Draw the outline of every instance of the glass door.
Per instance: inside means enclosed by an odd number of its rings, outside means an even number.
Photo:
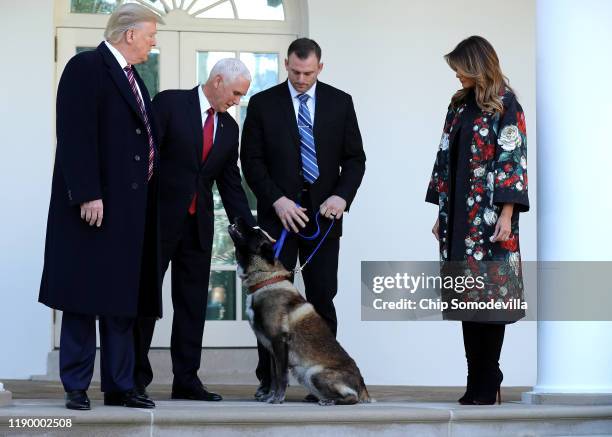
[[[236,57],[242,60],[250,70],[253,80],[248,94],[242,100],[239,106],[231,108],[228,112],[238,121],[241,131],[246,112],[249,98],[254,94],[277,84],[286,79],[284,60],[286,51],[294,36],[280,35],[257,35],[235,34],[180,32],[180,88],[188,89],[205,82],[212,67],[220,59],[227,57]],[[227,232],[228,221],[219,194],[214,187],[215,228],[206,325],[203,346],[212,347],[251,347],[256,345],[256,341],[245,315],[244,306],[246,295],[236,271],[236,266],[233,244]],[[160,346],[169,342],[171,323],[171,306],[165,303],[165,315],[158,325],[153,343]],[[243,181],[252,212],[256,214],[256,199]],[[165,302],[169,302],[168,297],[164,296]]]

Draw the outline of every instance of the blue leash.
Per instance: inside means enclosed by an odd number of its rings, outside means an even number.
[[[331,230],[335,222],[335,218],[333,218],[327,230],[315,248],[308,257],[305,262],[301,265],[299,269],[295,269],[294,274],[300,273],[311,260],[315,254],[319,249]],[[282,232],[280,237],[274,246],[274,255],[275,259],[278,259],[288,234],[287,229],[283,228]],[[318,210],[315,218],[317,230],[312,235],[308,236],[302,234],[298,232],[297,235],[302,238],[309,241],[317,239],[321,232],[319,221],[320,213]],[[299,209],[300,205],[296,203],[296,205]]]

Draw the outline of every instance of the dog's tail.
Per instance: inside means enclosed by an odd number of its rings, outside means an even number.
[[[366,386],[362,376],[360,376],[360,384],[358,392],[358,402],[361,403],[367,403],[376,402],[376,400],[372,399],[369,394]]]

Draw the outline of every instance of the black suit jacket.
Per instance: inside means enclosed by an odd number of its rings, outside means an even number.
[[[238,126],[234,119],[227,113],[218,113],[218,122],[213,146],[205,162],[201,162],[203,143],[203,131],[198,92],[198,86],[190,90],[167,90],[159,93],[153,100],[160,140],[160,197],[161,235],[163,240],[172,240],[178,237],[193,196],[197,189],[198,196],[196,209],[201,248],[210,251],[214,229],[213,183],[216,182],[225,209],[231,222],[236,216],[241,216],[251,223],[255,223],[249,208],[247,199],[241,184],[240,172],[237,165],[239,141]]]
[[[137,315],[161,316],[161,277],[157,260],[158,235],[156,219],[157,176],[147,183],[149,147],[146,127],[125,73],[106,45],[102,42],[96,49],[78,54],[69,61],[62,74],[57,91],[57,145],[47,228],[44,265],[39,300],[50,307],[74,313],[133,317]],[[80,203],[102,198],[104,218],[100,228],[90,226],[80,218]],[[156,145],[157,138],[149,94],[138,73],[133,72],[140,89]],[[147,308],[139,307],[138,300],[141,277],[147,279]],[[147,246],[148,261],[143,263],[143,254],[145,222],[153,231]]]
[[[242,168],[247,182],[254,192],[258,201],[258,221],[262,227],[276,236],[280,234],[282,225],[271,205],[283,195],[297,202],[304,184],[300,150],[300,142],[295,113],[287,81],[251,97],[243,130],[241,153]],[[320,175],[310,189],[312,204],[303,206],[315,212],[328,197],[335,194],[346,200],[348,210],[355,196],[365,171],[365,155],[351,95],[319,81],[316,86],[315,96],[316,100],[313,131],[319,171]],[[339,237],[342,231],[342,219],[328,235]]]

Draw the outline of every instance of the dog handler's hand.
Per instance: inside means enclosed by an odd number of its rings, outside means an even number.
[[[439,218],[438,218],[435,223],[432,229],[432,232],[436,239],[439,241]]]
[[[90,226],[96,225],[97,227],[101,226],[103,218],[103,201],[100,199],[82,203],[80,206],[80,213],[81,219],[85,220]]]
[[[292,230],[297,233],[299,230],[298,225],[303,228],[304,228],[309,220],[305,212],[307,208],[299,207],[291,200],[284,196],[274,202],[273,206],[277,215],[281,221],[284,228],[288,231]]]
[[[342,198],[336,195],[331,195],[320,207],[320,214],[327,218],[331,218],[340,219],[346,207],[346,201]]]

